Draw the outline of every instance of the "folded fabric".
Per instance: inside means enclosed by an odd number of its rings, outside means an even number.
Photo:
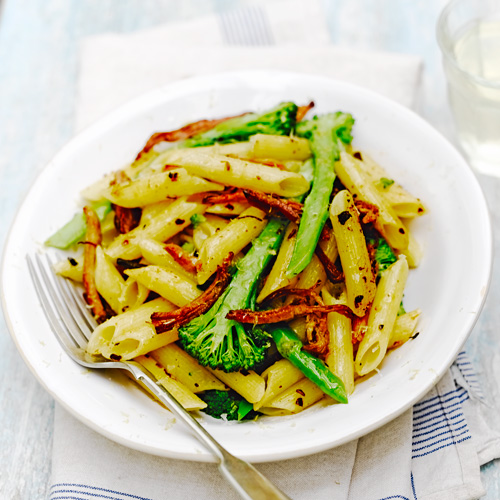
[[[266,4],[126,35],[99,35],[85,40],[82,46],[77,111],[77,129],[84,127],[113,108],[151,88],[182,78],[231,69],[271,69],[303,71],[341,79],[368,87],[411,107],[415,104],[421,70],[421,60],[413,56],[358,52],[328,45],[329,37],[319,1],[293,1]],[[358,440],[313,456],[257,465],[259,469],[294,499],[403,500],[471,500],[483,495],[478,465],[500,455],[500,431],[492,402],[478,392],[479,385],[463,352],[453,367],[421,402],[385,426]],[[214,464],[195,463],[150,456],[112,442],[89,429],[56,404],[51,499],[75,498],[150,499],[234,499],[239,498],[219,474]]]

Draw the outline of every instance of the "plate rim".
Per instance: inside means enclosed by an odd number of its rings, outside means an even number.
[[[424,129],[438,137],[461,164],[462,169],[467,175],[482,203],[480,208],[487,217],[485,237],[489,243],[485,248],[489,257],[486,261],[483,271],[487,277],[486,288],[477,307],[477,312],[469,323],[461,345],[465,343],[478,319],[483,308],[492,276],[493,252],[493,241],[492,222],[484,192],[469,166],[453,144],[431,125],[414,111],[396,102],[369,89],[343,81],[321,76],[293,72],[258,70],[226,72],[194,77],[155,88],[129,101],[78,132],[63,145],[46,165],[39,170],[18,206],[8,231],[3,250],[0,271],[0,283],[2,307],[7,327],[19,353],[35,377],[50,394],[67,410],[75,417],[89,427],[114,441],[131,448],[151,454],[169,457],[176,459],[185,459],[198,461],[214,461],[210,455],[189,454],[160,450],[128,440],[124,437],[104,429],[82,415],[60,398],[56,391],[49,387],[23,350],[15,333],[15,328],[7,306],[5,274],[11,240],[15,225],[30,194],[41,178],[49,169],[51,164],[57,164],[58,158],[73,147],[78,147],[78,142],[91,139],[93,134],[98,135],[115,124],[124,115],[133,114],[135,109],[148,102],[156,95],[173,94],[180,89],[194,84],[219,82],[227,78],[254,79],[267,78],[271,75],[281,78],[294,77],[319,81],[358,91],[386,105],[394,107],[403,112],[411,114]],[[408,409],[433,387],[453,362],[459,350],[448,357],[447,361],[436,374],[434,382],[430,382],[402,405],[373,424],[346,434],[342,439],[337,439],[333,444],[329,442],[311,448],[303,449],[293,452],[277,452],[273,454],[257,455],[251,457],[252,462],[274,461],[309,455],[339,446],[368,433],[391,421]],[[182,91],[181,95],[189,95]]]

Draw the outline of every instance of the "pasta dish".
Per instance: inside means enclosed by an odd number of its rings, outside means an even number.
[[[415,337],[420,310],[404,311],[403,296],[409,269],[418,266],[422,253],[407,223],[426,212],[423,203],[400,185],[366,152],[353,147],[354,117],[341,111],[308,117],[315,103],[302,106],[286,101],[267,111],[192,123],[173,131],[153,134],[133,162],[82,190],[84,209],[46,241],[47,245],[72,252],[56,264],[56,273],[83,285],[85,299],[98,323],[86,351],[113,360],[133,360],[143,365],[187,410],[200,410],[214,417],[234,420],[295,414],[326,398],[345,405],[355,388],[355,381],[378,370],[388,351]]]

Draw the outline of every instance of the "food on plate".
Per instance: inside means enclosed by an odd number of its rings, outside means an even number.
[[[98,323],[86,350],[112,360],[137,360],[189,410],[201,410],[220,419],[239,420],[263,414],[272,416],[296,414],[325,397],[346,404],[357,379],[377,370],[389,349],[402,345],[415,334],[420,311],[405,312],[402,301],[409,268],[417,266],[421,257],[420,248],[408,228],[408,220],[426,213],[422,202],[399,185],[377,162],[351,145],[354,117],[341,111],[306,118],[314,103],[302,107],[287,101],[268,111],[193,123],[171,132],[154,133],[132,163],[117,172],[110,173],[82,192],[85,209],[46,241],[47,245],[72,252],[54,266],[59,274],[83,284],[85,298]]]

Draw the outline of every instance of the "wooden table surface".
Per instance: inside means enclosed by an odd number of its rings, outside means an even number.
[[[107,32],[128,32],[259,2],[247,0],[119,0],[0,0],[0,240],[2,247],[15,211],[36,174],[73,134],[75,92],[77,79],[79,42],[85,36]],[[353,47],[417,54],[423,58],[425,65],[419,112],[442,133],[453,140],[453,128],[448,107],[439,51],[435,39],[435,23],[445,0],[418,0],[414,2],[402,2],[398,0],[322,0],[332,43]],[[18,354],[4,322],[0,320],[0,498],[29,500],[46,499],[50,476],[54,402],[38,383]],[[495,305],[500,296],[500,269],[495,261],[492,283],[485,308],[468,342],[468,350],[487,392],[498,391],[499,380],[494,380],[491,367],[500,360],[500,311]],[[499,249],[500,209],[500,179],[480,178],[491,208],[495,235],[495,248]],[[500,499],[500,464],[498,460],[481,468],[483,481],[488,493],[484,498],[495,500]]]

